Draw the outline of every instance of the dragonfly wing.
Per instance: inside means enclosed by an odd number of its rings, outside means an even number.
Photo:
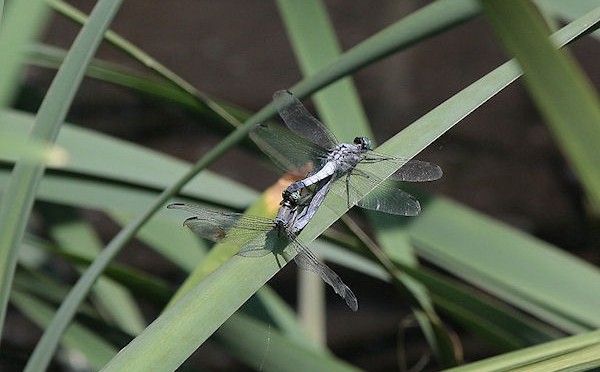
[[[443,174],[442,169],[436,164],[424,161],[416,160],[410,160],[397,171],[389,177],[396,180],[408,182],[416,182],[433,181],[441,178]]]
[[[384,163],[386,170],[398,169],[389,177],[398,181],[411,182],[433,181],[442,177],[443,173],[442,169],[436,164],[429,162],[417,160],[411,160],[379,153],[375,151],[368,151],[361,163],[365,164],[378,163]]]
[[[356,298],[351,290],[334,271],[320,261],[308,248],[303,246],[297,240],[293,240],[298,252],[293,259],[296,262],[297,266],[304,270],[313,272],[317,274],[328,284],[334,289],[334,291],[344,299],[349,307],[354,311],[358,311],[358,303]]]
[[[296,133],[300,136],[328,150],[334,148],[338,143],[334,135],[318,120],[314,117],[290,91],[285,90],[281,90],[274,93],[273,98],[279,113],[288,128]]]
[[[239,255],[247,257],[260,257],[270,253],[275,253],[280,254],[283,248],[289,244],[290,240],[285,232],[280,227],[273,226],[270,230],[263,234],[258,238],[253,240],[245,245],[245,247],[240,250]]]
[[[266,236],[267,235],[263,234],[258,236],[249,243],[246,244],[237,254],[244,257],[262,257],[273,252],[266,245]]]
[[[208,209],[199,205],[187,203],[172,203],[167,205],[167,209],[178,209],[183,210],[196,215],[201,218],[208,218],[215,217],[221,220],[222,223],[227,224],[227,221],[232,221],[234,222],[241,218],[243,215],[239,213],[218,211]]]
[[[185,220],[184,225],[189,228],[195,233],[204,238],[217,242],[230,242],[242,246],[246,245],[273,229],[274,225],[273,221],[264,217],[248,215],[238,213],[217,211],[204,208],[195,204],[174,203],[167,206],[170,209],[181,209],[196,215]]]
[[[288,130],[278,125],[259,124],[254,128],[250,134],[251,138],[257,145],[279,168],[285,172],[290,172],[303,177],[321,166],[321,162],[327,157],[327,152],[323,149]]]
[[[204,220],[202,220],[197,217],[190,217],[184,221],[184,226],[188,227],[191,230],[196,234],[204,238],[212,241],[217,242],[221,241],[226,238],[227,234],[227,230],[221,226],[209,222]]]
[[[357,205],[363,208],[396,215],[409,216],[414,216],[418,215],[421,209],[420,205],[417,199],[411,195],[397,188],[392,181],[384,180],[372,173],[364,170],[364,166],[357,166],[349,176],[342,177],[346,184],[342,187],[333,188],[339,193],[340,188],[347,193],[344,200],[348,200],[348,206]],[[370,193],[363,197],[357,190],[372,189]]]
[[[360,207],[367,209],[396,215],[409,216],[415,216],[419,214],[421,210],[420,203],[415,197],[404,191],[395,187],[392,183],[384,182],[368,194],[356,204]]]

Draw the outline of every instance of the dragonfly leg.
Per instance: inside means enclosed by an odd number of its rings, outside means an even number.
[[[370,175],[366,172],[363,171],[359,169],[353,169],[352,172],[353,175],[356,175],[367,178],[370,178]]]
[[[352,206],[350,200],[350,177],[352,173],[352,170],[346,174],[346,178],[345,180],[346,184],[346,188],[347,204],[349,210]]]
[[[371,157],[365,156],[361,161],[361,162],[368,163],[377,163],[382,161],[386,161],[393,160],[396,158],[390,157],[380,157],[382,156],[375,157]]]

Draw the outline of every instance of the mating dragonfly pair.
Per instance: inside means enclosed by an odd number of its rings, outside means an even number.
[[[348,207],[357,205],[363,208],[397,215],[414,216],[420,212],[420,203],[413,196],[397,188],[390,182],[369,171],[369,164],[378,163],[397,171],[389,177],[394,180],[416,182],[437,180],[442,176],[442,169],[435,164],[416,160],[408,160],[377,153],[371,149],[371,143],[367,137],[358,137],[351,143],[340,143],[324,125],[309,113],[299,100],[291,92],[281,90],[273,95],[280,115],[289,130],[276,126],[260,124],[251,132],[251,139],[285,172],[295,172],[308,166],[313,168],[308,177],[293,183],[283,192],[279,211],[274,221],[263,217],[209,210],[195,205],[178,203],[170,204],[167,208],[184,210],[196,215],[184,221],[184,225],[202,237],[218,242],[227,241],[243,247],[238,254],[250,257],[276,253],[283,247],[289,244],[295,252],[294,260],[300,268],[315,272],[341,296],[352,310],[358,310],[358,303],[354,294],[336,273],[318,259],[296,236],[308,223],[330,191],[344,198]],[[363,198],[357,191],[370,185],[373,190]],[[344,179],[345,187],[332,187],[336,181]]]

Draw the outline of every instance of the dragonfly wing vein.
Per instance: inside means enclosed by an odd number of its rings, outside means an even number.
[[[331,286],[337,294],[344,298],[348,306],[354,311],[358,311],[358,303],[354,294],[351,290],[334,271],[320,261],[307,247],[301,246],[299,242],[295,241],[298,246],[298,252],[294,259],[298,267],[307,271],[311,271],[319,275],[321,279]]]
[[[250,136],[257,145],[274,163],[278,167],[285,172],[290,172],[303,177],[320,167],[322,162],[327,156],[327,152],[318,146],[296,135],[292,132],[280,126],[276,125],[259,124],[251,131]]]
[[[406,192],[396,187],[390,181],[384,181],[378,186],[358,202],[357,205],[362,208],[396,215],[407,216],[415,216],[419,214],[421,209],[419,201],[413,196]]]
[[[328,150],[334,148],[338,142],[333,134],[317,119],[313,116],[291,92],[284,90],[279,90],[273,95],[273,99],[277,106],[280,115],[288,128],[302,137]]]
[[[442,169],[436,164],[424,161],[416,160],[411,160],[405,164],[397,171],[389,177],[396,180],[408,182],[417,182],[434,181],[439,179],[442,177],[443,173]]]

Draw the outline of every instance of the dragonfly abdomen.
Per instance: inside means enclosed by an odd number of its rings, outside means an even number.
[[[340,166],[334,161],[328,161],[318,172],[302,180],[294,182],[286,189],[285,193],[290,194],[294,193],[303,188],[308,187],[320,181],[329,177],[335,173]]]

